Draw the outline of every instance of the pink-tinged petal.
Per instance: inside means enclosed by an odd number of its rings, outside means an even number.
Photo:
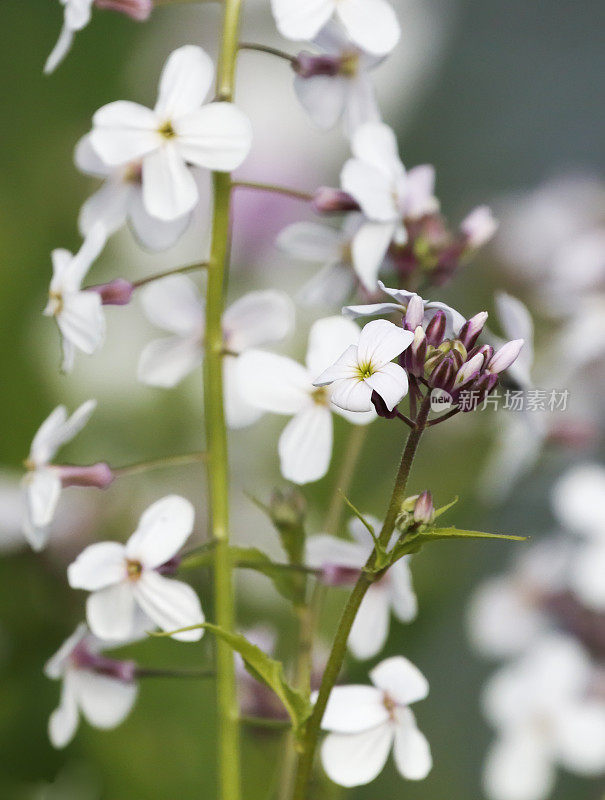
[[[49,719],[48,732],[51,743],[55,748],[61,749],[65,747],[73,738],[77,729],[79,720],[78,709],[75,696],[70,685],[69,677],[67,676],[62,685],[60,704],[52,713]]]
[[[306,78],[296,75],[294,82],[294,87],[297,97],[315,125],[322,130],[328,130],[334,127],[342,115],[345,106],[347,87],[347,79],[340,76],[333,76],[319,75]]]
[[[170,221],[162,221],[149,215],[143,203],[142,190],[138,185],[130,192],[127,213],[134,235],[142,246],[153,251],[163,251],[175,245],[186,231],[191,222],[191,214],[187,214]]]
[[[445,336],[451,338],[458,335],[466,320],[460,313],[451,307],[443,303],[436,301],[430,301],[425,304],[425,325],[435,316],[436,311],[443,311],[446,316],[446,327]]]
[[[351,38],[360,48],[374,55],[384,55],[392,51],[400,39],[401,33],[400,25],[394,10],[387,0],[341,0],[337,5],[337,14]]]
[[[427,740],[417,727],[414,715],[409,709],[400,709],[397,713],[397,721],[393,753],[396,766],[400,774],[408,780],[424,780],[432,769],[432,757],[430,747]]]
[[[123,642],[132,638],[135,624],[135,613],[134,582],[125,580],[94,592],[88,597],[86,605],[87,619],[90,629],[95,636],[108,641]]]
[[[303,222],[293,224],[281,231],[276,240],[276,246],[282,251],[295,258],[313,263],[326,264],[340,260],[342,249],[342,238],[339,231],[327,225]]]
[[[139,360],[137,370],[137,377],[139,381],[148,385],[164,388],[171,388],[175,386],[189,374],[201,365],[203,354],[201,343],[196,339],[183,339],[179,337],[167,337],[149,342],[142,351]]]
[[[499,226],[499,222],[495,219],[491,210],[488,206],[483,205],[473,209],[461,223],[461,230],[467,240],[467,245],[475,249],[480,248],[493,238]]]
[[[240,387],[250,402],[259,409],[280,414],[295,414],[309,406],[312,390],[311,376],[305,368],[290,358],[258,350],[247,350],[237,360]]]
[[[159,131],[160,123],[155,113],[144,106],[128,101],[117,101],[102,107],[93,116],[93,129],[90,135],[90,141],[93,148],[103,161],[110,166],[124,165],[142,158],[160,147],[164,140]]]
[[[406,177],[405,188],[404,216],[409,218],[416,219],[428,214],[436,213],[439,209],[439,201],[434,197],[435,179],[435,168],[429,164],[417,166],[409,170]]]
[[[333,383],[330,396],[332,403],[345,411],[356,412],[367,412],[372,410],[373,406],[371,402],[372,389],[361,379],[356,377],[337,380]]]
[[[126,551],[124,545],[117,542],[100,542],[89,546],[69,565],[67,573],[69,585],[73,588],[95,591],[120,582],[126,578]]]
[[[199,199],[198,187],[185,161],[180,148],[172,142],[164,144],[161,148],[144,157],[142,169],[143,193],[143,203],[148,213],[162,221],[173,221],[192,211]]]
[[[80,708],[85,718],[92,726],[104,730],[112,729],[121,724],[130,712],[136,700],[138,689],[137,684],[129,683],[85,670],[74,670],[71,681]]]
[[[354,270],[362,284],[368,291],[374,291],[376,288],[379,270],[384,261],[394,233],[394,227],[392,223],[379,223],[365,222],[354,237],[352,243],[352,255]]]
[[[335,361],[339,360],[348,349],[350,345],[356,345],[359,339],[360,328],[353,322],[340,316],[333,316],[318,320],[311,326],[306,357],[306,363],[310,373],[317,374],[333,365]]]
[[[82,172],[93,177],[104,178],[109,177],[113,172],[112,168],[103,161],[93,147],[91,142],[90,133],[80,139],[77,143],[74,152],[74,162],[77,168]]]
[[[374,221],[396,223],[398,216],[398,211],[392,185],[392,177],[377,169],[372,165],[358,159],[351,159],[345,163],[341,173],[341,185],[343,190],[354,197],[368,219]]]
[[[484,361],[484,355],[478,352],[476,355],[466,362],[465,362],[456,375],[454,384],[454,388],[458,389],[464,386],[477,377]]]
[[[193,281],[185,275],[173,275],[152,283],[143,290],[141,300],[144,312],[150,322],[160,328],[183,337],[194,337],[202,332],[205,318],[204,311],[204,303]]]
[[[295,317],[295,308],[289,296],[283,292],[275,290],[252,291],[236,301],[226,310],[222,321],[226,347],[229,351],[239,353],[245,349],[280,341],[293,331]]]
[[[164,121],[173,121],[177,118],[196,110],[201,106],[209,91],[214,77],[214,67],[211,57],[199,46],[187,45],[179,48],[171,53],[162,71],[159,85],[158,98],[155,108],[156,116]]]
[[[109,179],[92,195],[86,200],[81,209],[78,220],[80,232],[84,235],[88,235],[95,225],[101,224],[108,236],[120,229],[126,221],[128,215],[130,202],[135,187],[116,179]]]
[[[304,4],[297,0],[271,0],[271,6],[278,30],[285,38],[306,41],[313,39],[330,19],[335,7],[335,0],[308,0]]]
[[[550,796],[554,784],[555,774],[552,757],[547,744],[540,736],[522,730],[497,741],[488,753],[484,769],[484,789],[487,795],[494,800],[535,800]]]
[[[138,561],[147,569],[153,569],[167,562],[181,549],[193,530],[195,512],[191,503],[183,497],[176,495],[169,495],[153,503],[142,515],[136,530],[129,539],[126,545],[126,554],[128,558]]]
[[[370,673],[370,677],[374,685],[385,692],[400,706],[406,706],[423,699],[427,697],[429,692],[428,681],[416,666],[403,656],[394,656],[381,661]]]
[[[309,537],[306,542],[305,562],[308,566],[319,569],[328,563],[354,569],[361,569],[364,565],[371,552],[371,546],[362,545],[356,542],[344,540],[328,534],[319,534]]]
[[[329,734],[324,741],[321,751],[321,758],[324,769],[330,779],[341,786],[350,787],[368,784],[378,776],[384,767],[393,741],[393,729],[391,725],[384,723],[364,732],[355,734]]]
[[[515,361],[519,355],[524,344],[524,339],[518,339],[505,343],[494,355],[487,366],[488,371],[494,374],[498,374],[509,368]]]
[[[322,719],[321,726],[323,730],[337,733],[352,734],[359,733],[385,723],[389,720],[389,714],[383,702],[382,693],[374,687],[365,685],[352,685],[348,686],[335,686],[331,693]]]
[[[145,571],[134,585],[134,591],[137,602],[150,619],[154,622],[164,631],[169,632],[183,628],[200,624],[204,622],[204,616],[198,596],[191,586],[182,582],[164,577],[153,571]],[[198,641],[203,636],[204,630],[200,628],[175,634],[173,638],[185,642],[191,642]]]
[[[343,314],[349,317],[372,316],[376,316],[384,314],[389,314],[395,312],[403,313],[404,309],[397,303],[386,302],[372,304],[347,306],[343,308]]]
[[[347,137],[352,137],[357,129],[368,122],[380,122],[380,113],[372,80],[364,71],[360,71],[356,78],[348,80],[346,86],[347,93],[345,102],[344,119],[344,130]]]
[[[183,159],[198,166],[216,171],[227,172],[235,169],[241,165],[251,150],[253,132],[249,118],[237,106],[227,102],[217,102],[205,106],[197,111],[189,114],[175,122],[179,150]]]
[[[511,340],[518,339],[524,339],[524,344],[514,364],[514,377],[526,385],[531,385],[531,370],[534,358],[534,327],[532,318],[526,306],[518,299],[504,292],[497,292],[495,302],[499,321],[506,338]]]
[[[63,337],[78,349],[89,355],[93,353],[104,343],[106,329],[105,320],[100,294],[94,292],[83,291],[67,295],[63,299],[63,307],[57,319],[57,323]]]
[[[316,481],[322,478],[328,471],[332,452],[333,426],[331,414],[328,408],[321,405],[313,404],[295,415],[282,432],[278,443],[281,471],[284,478],[300,485]]]
[[[380,585],[373,585],[368,591],[362,602],[349,636],[348,647],[353,656],[359,660],[365,660],[375,657],[384,647],[388,636],[390,621],[389,599],[385,587]]]
[[[375,320],[366,324],[361,332],[358,349],[358,364],[363,365],[371,365],[373,370],[377,370],[384,366],[401,353],[410,345],[414,338],[414,333],[385,320]]]
[[[379,371],[373,373],[370,377],[365,379],[366,384],[382,398],[390,412],[405,397],[408,392],[408,378],[404,369],[397,364],[393,363],[389,363],[381,367]]]
[[[59,649],[47,662],[44,667],[44,672],[45,676],[53,680],[57,680],[62,677],[70,663],[70,657],[73,651],[89,634],[88,629],[85,623],[80,623],[72,635],[66,639]]]
[[[40,468],[26,476],[26,494],[28,510],[28,517],[33,527],[38,528],[45,528],[50,524],[54,516],[61,492],[61,480],[58,472],[51,468]]]
[[[356,158],[388,178],[392,187],[394,182],[400,179],[406,174],[399,157],[397,140],[393,131],[389,126],[381,122],[365,124],[356,131],[352,139],[351,146],[353,154]]]

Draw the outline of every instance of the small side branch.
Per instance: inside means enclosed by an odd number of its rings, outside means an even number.
[[[233,190],[239,188],[265,192],[279,194],[307,202],[312,202],[314,199],[314,195],[310,193],[274,184],[267,184],[259,182],[245,181],[238,181],[231,184]]]
[[[272,47],[255,43],[243,42],[238,45],[239,51],[254,51],[270,55],[289,62],[293,67],[296,64],[297,58],[279,49]]]
[[[208,269],[210,265],[208,262],[200,262],[168,270],[154,274],[134,282],[132,284],[133,289],[137,289],[148,284],[162,279],[169,276],[199,270]]]

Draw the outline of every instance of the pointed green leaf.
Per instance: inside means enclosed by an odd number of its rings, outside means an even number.
[[[446,527],[444,528],[433,528],[427,531],[422,532],[419,537],[425,541],[438,540],[444,540],[457,538],[468,539],[487,539],[517,541],[526,541],[527,537],[505,534],[496,534],[485,532],[460,529],[453,527]]]
[[[451,502],[440,508],[435,510],[435,519],[439,517],[446,512],[451,508],[458,503],[459,499],[457,495]]]
[[[277,591],[286,599],[295,603],[299,602],[304,598],[305,582],[305,574],[303,570],[287,564],[275,564],[268,555],[256,548],[248,548],[231,546],[230,551],[233,564],[241,568],[255,570],[267,576],[273,583]]]

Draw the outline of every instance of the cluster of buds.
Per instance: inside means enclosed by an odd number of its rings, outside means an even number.
[[[432,525],[435,519],[435,508],[432,493],[427,490],[420,494],[408,497],[402,504],[400,513],[397,520],[396,527],[401,532],[407,532],[416,530],[422,526],[428,526]]]
[[[426,326],[418,324],[413,328],[420,316],[422,302],[417,303],[418,309],[411,301],[403,321],[404,327],[414,331],[414,340],[402,356],[402,366],[412,375],[424,382],[431,388],[446,392],[456,406],[463,391],[473,400],[460,410],[471,411],[492,392],[498,383],[499,375],[514,363],[524,343],[522,339],[509,341],[496,352],[491,345],[478,345],[477,341],[482,331],[488,316],[486,312],[481,312],[465,322],[456,337],[446,338],[447,317],[444,311],[438,310]]]

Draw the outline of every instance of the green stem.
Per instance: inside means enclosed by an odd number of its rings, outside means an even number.
[[[290,729],[291,724],[288,720],[284,720],[249,716],[243,716],[239,719],[241,724],[253,728],[281,731]]]
[[[239,51],[252,51],[259,52],[277,57],[283,60],[290,62],[290,64],[295,65],[297,61],[297,58],[279,49],[272,47],[255,43],[242,42],[239,45]]]
[[[208,271],[205,336],[206,350],[204,364],[204,404],[208,457],[208,474],[211,535],[215,541],[214,601],[216,624],[228,631],[234,631],[234,592],[229,540],[228,452],[223,395],[222,361],[223,342],[222,319],[224,307],[224,294],[230,251],[230,214],[231,176],[224,173],[213,173],[214,205],[212,225],[211,267]],[[241,800],[240,772],[239,710],[237,700],[234,655],[228,644],[218,639],[217,644],[217,702],[219,721],[218,737],[219,785],[219,797],[223,800]],[[216,86],[218,99],[229,102],[233,99],[241,4],[241,0],[224,0],[224,14]]]
[[[132,283],[132,288],[137,289],[152,282],[157,281],[169,276],[198,270],[207,269],[209,265],[208,262],[200,262],[171,269],[154,274],[139,280]]]
[[[186,678],[205,679],[216,678],[216,670],[173,670],[157,668],[137,668],[136,673],[136,677],[140,679],[147,678]]]
[[[160,468],[178,466],[201,462],[206,460],[207,456],[205,452],[192,453],[174,456],[164,457],[136,463],[112,469],[114,476],[118,478],[129,476],[149,471]]]
[[[365,569],[361,574],[349,597],[342,613],[330,655],[325,669],[314,710],[305,727],[305,731],[301,743],[301,751],[293,796],[293,800],[305,800],[307,793],[322,720],[329,697],[341,671],[345,656],[349,635],[358,611],[367,591],[373,582],[373,576]],[[428,396],[423,402],[415,422],[414,428],[410,431],[402,457],[384,523],[379,536],[380,543],[385,547],[389,543],[402,502],[405,498],[407,482],[415,455],[430,412],[430,400]],[[366,565],[366,569],[372,569],[375,559],[375,551],[370,557]]]
[[[301,200],[307,202],[311,202],[314,198],[314,194],[274,184],[267,184],[258,182],[246,181],[239,181],[232,184],[232,189],[243,188],[258,191],[281,194],[292,198]]]

